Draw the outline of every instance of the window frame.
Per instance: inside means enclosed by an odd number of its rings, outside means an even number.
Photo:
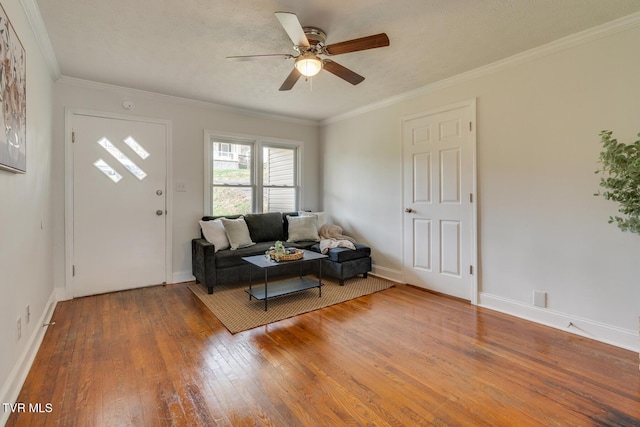
[[[298,211],[302,205],[302,170],[303,142],[301,141],[242,134],[205,130],[204,137],[204,215],[209,216],[213,214],[212,193],[214,187],[213,176],[213,165],[214,143],[246,144],[251,146],[251,180],[250,184],[252,199],[251,213],[263,213],[264,188],[294,188],[294,211]],[[264,186],[263,179],[263,150],[266,147],[294,149],[294,187],[272,185]],[[232,214],[244,214],[239,211]]]

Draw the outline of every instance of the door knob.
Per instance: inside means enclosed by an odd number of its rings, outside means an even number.
[[[405,208],[405,212],[407,213],[411,213],[416,212],[411,208]]]
[[[163,210],[159,209],[156,211],[156,215],[161,216],[163,214]]]

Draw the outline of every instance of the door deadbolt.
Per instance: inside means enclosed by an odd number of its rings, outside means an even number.
[[[405,208],[405,212],[407,213],[411,213],[416,212],[411,208]]]
[[[163,194],[163,191],[161,190],[157,190],[156,193],[159,197],[160,196]]]
[[[160,209],[156,211],[156,215],[160,216],[163,215],[163,210]]]

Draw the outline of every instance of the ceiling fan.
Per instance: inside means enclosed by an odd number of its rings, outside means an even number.
[[[352,84],[356,85],[363,81],[364,77],[329,59],[320,57],[320,55],[330,56],[381,47],[389,46],[389,37],[383,33],[346,41],[333,44],[325,45],[326,35],[321,29],[314,27],[302,27],[296,15],[289,12],[276,12],[275,14],[280,23],[292,41],[297,55],[285,54],[252,55],[244,56],[230,56],[226,59],[244,61],[279,58],[284,59],[295,59],[294,68],[278,90],[283,91],[291,90],[301,76],[310,77],[316,75],[323,69]]]

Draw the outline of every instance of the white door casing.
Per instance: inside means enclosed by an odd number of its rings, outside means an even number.
[[[170,172],[169,150],[170,146],[170,122],[166,121],[85,111],[75,110],[67,112],[66,197],[66,217],[67,297],[75,297],[166,283],[171,276],[171,222],[167,215],[172,200],[168,185]]]
[[[403,200],[404,204],[403,237],[403,275],[407,283],[477,303],[477,271],[476,192],[475,99],[405,118],[402,124],[403,158]]]

